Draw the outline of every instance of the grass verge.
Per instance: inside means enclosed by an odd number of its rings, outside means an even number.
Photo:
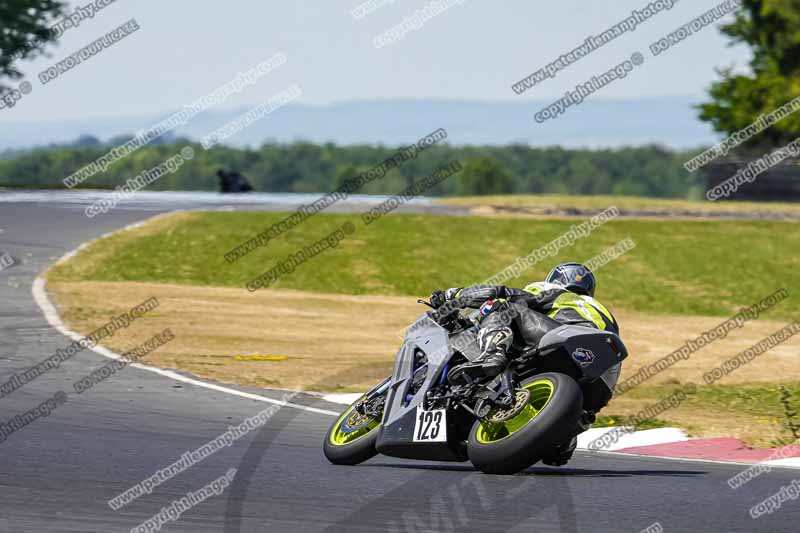
[[[272,213],[193,213],[164,218],[141,229],[117,234],[93,245],[50,273],[53,281],[135,281],[229,287],[242,287],[283,259],[351,221],[357,231],[334,248],[326,250],[273,283],[272,288],[359,295],[422,296],[435,289],[479,283],[568,231],[575,221],[397,215],[386,217],[367,227],[353,215],[318,215],[231,265],[223,259],[223,254],[286,216]],[[630,236],[637,246],[598,272],[598,297],[610,307],[650,313],[715,316],[729,316],[782,287],[800,286],[800,222],[619,220],[605,224],[591,234],[506,283],[519,287],[544,277],[555,262],[573,260],[585,261]],[[790,292],[790,297],[771,312],[771,316],[786,318],[800,316],[800,298]]]

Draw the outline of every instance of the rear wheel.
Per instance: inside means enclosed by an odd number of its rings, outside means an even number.
[[[556,445],[569,439],[575,434],[582,409],[583,395],[577,382],[567,375],[558,373],[545,373],[524,380],[520,385],[528,394],[517,394],[517,398],[525,398],[525,405],[513,410],[517,413],[502,422],[476,422],[471,430],[468,441],[468,452],[471,462],[483,472],[493,474],[514,474],[530,466],[552,451]],[[494,413],[490,412],[486,418],[492,418]]]
[[[365,400],[364,396],[350,406],[329,429],[324,442],[323,450],[326,457],[332,464],[354,465],[369,459],[377,454],[375,446],[378,433],[377,429],[381,422],[381,418],[362,414],[357,409]]]

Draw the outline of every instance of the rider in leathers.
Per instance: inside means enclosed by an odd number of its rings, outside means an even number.
[[[478,338],[481,355],[477,360],[457,366],[447,377],[452,382],[463,380],[464,373],[474,379],[488,380],[500,374],[508,364],[509,350],[512,346],[517,348],[510,353],[519,353],[526,347],[537,346],[544,334],[564,324],[581,325],[619,333],[617,322],[607,308],[594,299],[596,281],[594,275],[585,267],[577,263],[564,263],[555,267],[544,281],[527,285],[524,290],[502,286],[477,286],[436,291],[431,296],[432,306],[448,312],[462,308],[480,308],[481,319]],[[583,386],[584,410],[578,433],[585,431],[594,422],[596,415],[610,400],[620,372],[620,363],[606,372],[600,379]],[[574,436],[570,441],[561,445],[556,456],[542,459],[545,464],[559,466],[566,464],[571,457],[578,441]]]

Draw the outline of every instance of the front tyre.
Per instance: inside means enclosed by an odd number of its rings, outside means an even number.
[[[544,373],[524,380],[519,387],[530,391],[530,396],[523,410],[508,420],[499,423],[475,422],[468,438],[468,454],[473,465],[485,473],[510,475],[526,469],[551,452],[554,446],[571,438],[575,434],[582,411],[583,395],[578,383],[568,375],[557,373]]]
[[[377,430],[381,420],[377,418],[366,416],[359,413],[355,408],[365,399],[362,397],[347,408],[344,412],[331,427],[326,435],[323,447],[324,454],[331,463],[341,465],[356,465],[373,457],[378,453],[375,446],[378,434]]]

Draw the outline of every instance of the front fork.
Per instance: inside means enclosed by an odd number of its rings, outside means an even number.
[[[391,384],[391,377],[387,377],[387,378],[374,387],[370,391],[366,393],[365,398],[367,401],[372,400],[383,394],[387,392]]]
[[[370,390],[370,391],[366,393],[364,398],[356,405],[355,410],[362,415],[366,415],[371,414],[366,412],[366,406],[370,405],[372,401],[387,393],[391,385],[391,377],[388,377]]]

